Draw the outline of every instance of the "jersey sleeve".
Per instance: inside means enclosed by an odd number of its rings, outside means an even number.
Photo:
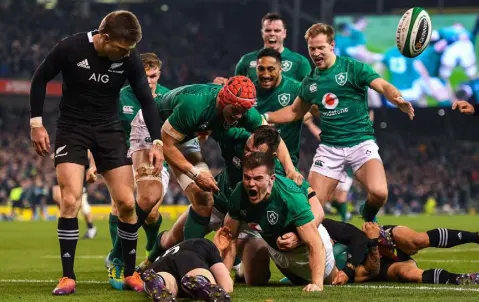
[[[245,56],[242,56],[241,58],[236,65],[235,70],[235,75],[240,75],[247,76],[247,71],[245,67],[244,60],[245,60]]]
[[[138,50],[135,49],[131,52],[130,57],[131,61],[127,70],[127,78],[134,93],[143,110],[144,119],[152,139],[161,139],[161,124],[155,100],[154,100],[150,89],[148,83],[144,69]]]
[[[360,88],[367,86],[369,86],[372,81],[380,77],[380,75],[373,70],[368,64],[362,62],[356,61],[354,61],[355,68],[354,69],[355,74],[354,75],[355,80],[356,78],[357,83]]]
[[[68,63],[67,55],[70,51],[68,45],[67,40],[62,40],[52,48],[45,58],[37,68],[32,78],[30,92],[30,103],[31,117],[41,117],[43,113],[43,107],[46,93],[47,83],[53,79],[63,68]]]
[[[297,187],[293,187],[289,189],[287,188],[283,195],[286,200],[288,207],[288,209],[292,216],[292,220],[295,226],[299,227],[310,222],[314,220],[314,216],[311,210],[308,200],[307,195],[305,195],[301,188]],[[290,185],[293,186],[293,184]]]
[[[240,221],[241,220],[240,209],[242,194],[243,196],[242,191],[243,189],[241,184],[238,184],[235,189],[232,193],[229,199],[228,204],[228,213],[231,218],[235,220]]]
[[[257,109],[253,107],[246,112],[241,121],[240,125],[247,130],[247,131],[252,132],[257,128],[262,125],[263,125],[263,121],[264,121],[261,115],[257,110]]]
[[[302,81],[305,77],[311,73],[311,66],[308,60],[308,59],[303,56],[301,56],[301,60],[299,68],[297,74],[297,80]]]
[[[184,99],[174,108],[172,113],[168,120],[171,125],[176,131],[182,133],[183,137],[194,132],[200,124],[201,115],[201,111],[197,109],[197,106],[195,106],[194,97],[193,95],[178,95],[175,97],[180,97]],[[180,141],[183,139],[181,137]]]
[[[315,92],[317,91],[317,87],[314,85],[318,85],[317,84],[311,81],[310,81],[307,76],[302,82],[300,87],[299,90],[298,97],[302,99],[304,101],[310,104],[312,104],[314,100],[315,96]]]

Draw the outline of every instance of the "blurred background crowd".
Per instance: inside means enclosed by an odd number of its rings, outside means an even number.
[[[29,80],[37,67],[54,44],[68,34],[95,29],[103,16],[115,9],[128,9],[137,14],[143,28],[143,39],[138,47],[141,52],[155,52],[163,62],[160,83],[169,88],[187,84],[210,82],[214,77],[232,75],[236,63],[243,54],[262,47],[260,24],[261,17],[268,11],[283,11],[288,23],[288,35],[286,46],[307,56],[302,34],[311,23],[319,21],[353,26],[359,14],[366,15],[367,25],[361,29],[365,36],[364,45],[372,52],[381,54],[371,64],[382,62],[386,51],[394,45],[394,28],[401,13],[415,5],[414,1],[404,0],[401,4],[378,0],[365,5],[344,0],[330,1],[293,1],[294,5],[300,2],[301,19],[292,18],[290,11],[295,7],[288,7],[284,1],[232,1],[134,1],[145,3],[115,4],[99,3],[117,1],[62,1],[0,0],[0,79],[14,79]],[[438,113],[437,109],[442,103],[429,99],[423,115],[430,117],[416,122],[411,127],[403,126],[407,119],[395,120],[388,112],[395,109],[384,106],[375,109],[381,115],[375,121],[378,143],[389,183],[389,199],[385,211],[392,214],[409,214],[438,211],[449,213],[467,211],[479,198],[479,144],[474,134],[474,117],[465,117],[467,125],[460,124],[447,107]],[[0,92],[0,205],[40,208],[52,203],[51,188],[56,181],[52,158],[37,156],[30,144],[28,120],[28,95],[14,96]],[[437,9],[431,10],[433,22],[446,26],[456,24],[459,15],[463,14],[463,28],[472,32],[477,17],[459,9],[462,5],[468,5],[468,1],[455,1],[453,7],[443,1],[425,0],[423,6]],[[307,176],[318,141],[304,128],[302,136],[300,170]],[[108,191],[101,179],[87,187],[91,204],[110,204]],[[216,143],[210,140],[202,145],[208,163],[215,175],[223,165]],[[185,204],[189,203],[172,178],[164,204]],[[52,139],[57,112],[52,104],[45,112],[44,121]],[[366,198],[360,185],[356,182],[348,197],[353,206]],[[454,88],[462,82],[474,78],[454,69],[451,79]],[[383,29],[392,25],[392,31],[386,36]],[[57,97],[46,100],[51,104],[59,103]],[[327,2],[336,2],[335,8],[328,8]],[[438,2],[444,6],[438,11]],[[42,217],[37,210],[36,218]],[[334,9],[335,14],[327,12]]]

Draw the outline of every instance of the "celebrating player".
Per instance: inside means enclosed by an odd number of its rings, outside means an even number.
[[[216,302],[226,302],[231,300],[229,295],[233,290],[233,282],[219,254],[218,250],[212,242],[206,239],[200,238],[187,240],[169,249],[150,266],[148,270],[143,273],[143,278],[145,282],[145,292],[155,301],[175,301],[175,297],[191,298],[198,300]]]
[[[372,221],[381,207],[387,200],[388,190],[384,168],[378,152],[378,147],[374,140],[374,131],[369,117],[366,92],[368,86],[382,94],[402,111],[408,114],[411,120],[414,116],[414,110],[410,103],[404,100],[396,88],[384,80],[366,64],[353,59],[336,56],[334,52],[334,29],[329,25],[320,23],[312,26],[308,29],[305,36],[311,58],[317,67],[314,72],[303,80],[299,96],[295,100],[293,104],[275,112],[265,114],[266,121],[275,124],[287,123],[301,119],[309,110],[312,104],[316,104],[321,114],[320,122],[321,134],[321,141],[314,158],[309,177],[309,182],[316,193],[321,203],[326,202],[338,183],[344,176],[344,165],[350,165],[359,181],[365,186],[368,196],[362,210],[362,215],[366,221]]]
[[[128,156],[128,161],[133,161],[133,169],[137,192],[136,212],[148,217],[143,224],[143,229],[145,230],[147,241],[146,247],[147,253],[153,248],[162,220],[158,210],[166,191],[169,181],[169,175],[168,170],[164,167],[161,171],[161,173],[153,174],[153,167],[150,166],[148,160],[148,151],[152,145],[152,140],[147,128],[135,127],[134,119],[140,109],[140,104],[133,91],[132,86],[125,86],[120,92],[120,96],[119,113],[127,143],[129,147]],[[118,220],[116,216],[117,210],[113,203],[109,221],[110,233],[114,246],[112,252],[108,255],[109,281],[113,288],[119,289],[123,289],[123,282],[121,273],[123,266],[121,251],[121,243],[116,237],[116,226]],[[162,63],[154,53],[145,53],[140,55],[152,95],[157,103],[161,101],[163,94],[170,90],[157,83],[160,77]],[[132,132],[132,126],[136,129]],[[130,131],[133,136],[130,138]],[[139,118],[143,118],[142,114]]]
[[[300,81],[311,72],[311,67],[307,59],[300,54],[292,51],[284,46],[284,42],[287,33],[285,21],[282,16],[276,13],[268,13],[261,20],[262,27],[261,31],[264,44],[263,48],[272,48],[280,53],[282,58],[281,65],[282,70],[286,76]],[[235,74],[247,76],[254,81],[258,77],[256,72],[257,64],[257,57],[260,50],[256,50],[242,56],[236,66]]]
[[[31,117],[30,123],[32,143],[37,153],[43,156],[50,152],[49,136],[42,124],[42,113],[47,83],[61,71],[63,76],[63,91],[55,143],[55,163],[57,176],[61,191],[61,215],[58,221],[58,233],[63,271],[63,276],[53,292],[54,296],[74,293],[76,285],[76,279],[73,268],[78,237],[78,224],[77,215],[80,207],[84,173],[88,163],[87,150],[90,149],[95,159],[98,172],[104,176],[119,213],[118,234],[121,240],[122,254],[125,264],[124,274],[126,287],[138,291],[143,291],[143,283],[139,275],[134,272],[136,253],[138,221],[143,221],[146,217],[137,216],[134,209],[133,176],[126,160],[127,147],[119,118],[117,114],[119,92],[127,78],[146,113],[145,118],[154,143],[149,153],[149,163],[155,165],[155,174],[160,171],[163,160],[160,137],[160,125],[155,104],[148,85],[141,60],[135,46],[141,39],[141,27],[135,15],[127,11],[116,11],[107,15],[102,21],[98,30],[86,33],[79,33],[64,39],[55,46],[40,65],[33,76],[30,95]]]
[[[308,291],[323,291],[323,281],[332,282],[336,272],[332,252],[332,247],[328,233],[321,225],[318,227],[304,191],[289,179],[274,174],[274,158],[270,153],[256,152],[243,157],[243,180],[233,192],[229,200],[229,209],[222,228],[216,234],[215,241],[227,267],[231,269],[236,251],[234,242],[239,237],[240,222],[246,222],[249,227],[258,232],[268,245],[269,254],[280,271],[292,280],[307,280],[309,284],[303,290]],[[292,251],[284,252],[279,249],[277,242],[284,234],[296,231],[299,237],[305,244]],[[268,271],[269,262],[265,261],[257,264],[253,269],[257,272]]]

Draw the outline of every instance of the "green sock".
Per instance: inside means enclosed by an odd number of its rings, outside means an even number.
[[[366,222],[376,222],[376,215],[379,211],[379,208],[377,208],[369,204],[368,201],[366,201],[363,208],[361,213],[362,215],[362,216]]]
[[[160,246],[161,240],[162,235],[166,232],[164,231],[163,231],[158,234],[153,243],[154,243],[153,247],[152,248],[149,252],[148,257],[148,261],[150,261],[152,263],[160,256],[165,253],[167,249],[164,248]]]
[[[195,238],[204,238],[209,232],[209,226],[210,217],[205,217],[200,215],[193,210],[193,207],[190,207],[188,217],[184,227],[184,240]]]
[[[346,202],[339,204],[339,211],[341,218],[342,222],[346,222],[347,220],[348,206]]]
[[[145,232],[147,241],[146,245],[146,249],[149,253],[150,252],[154,246],[156,242],[156,240],[162,221],[162,216],[160,215],[157,221],[151,224],[147,224],[146,221],[142,226]]]
[[[113,249],[111,250],[109,260],[112,260],[116,258],[122,260],[122,249],[121,242],[120,238],[116,237],[116,239],[113,245]]]
[[[110,213],[109,218],[109,226],[110,238],[112,242],[112,246],[114,246],[117,236],[117,232],[118,216],[114,215]]]

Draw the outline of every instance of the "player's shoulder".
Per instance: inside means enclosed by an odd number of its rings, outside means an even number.
[[[302,189],[292,180],[286,177],[281,175],[275,174],[276,178],[275,182],[275,186],[279,189],[284,192],[288,192],[290,194],[295,195],[297,194],[304,195]]]
[[[120,91],[120,96],[125,95],[132,93],[133,93],[133,89],[132,89],[131,85],[127,85],[127,86],[122,87]]]
[[[286,85],[290,87],[294,87],[295,88],[300,86],[301,85],[301,81],[296,80],[296,79],[283,74],[284,75],[282,75]]]
[[[337,56],[337,62],[341,64],[348,65],[365,65],[367,64],[363,62],[351,57],[341,56]]]
[[[91,43],[92,43],[92,32],[80,32],[70,35],[68,35],[59,40],[59,44],[63,48],[68,49],[71,51],[82,51],[83,48]]]
[[[257,56],[260,51],[261,50],[256,50],[249,52],[243,55],[240,60],[244,63],[248,63],[248,62],[253,60],[256,61]]]

